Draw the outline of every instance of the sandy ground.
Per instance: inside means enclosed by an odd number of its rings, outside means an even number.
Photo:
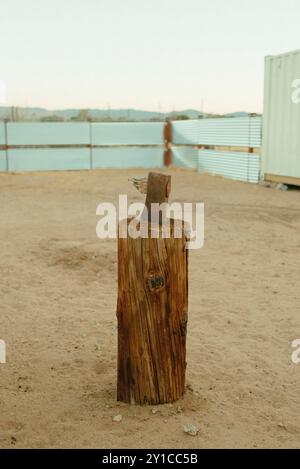
[[[0,364],[0,447],[170,447],[174,448],[243,447],[300,447],[300,367],[291,363],[291,341],[300,337],[300,295],[299,282],[300,260],[300,191],[282,191],[198,174],[185,170],[172,170],[172,200],[205,201],[206,219],[206,239],[204,249],[190,253],[190,293],[188,343],[187,391],[184,399],[174,405],[163,405],[155,415],[150,407],[129,406],[117,403],[115,398],[116,384],[116,242],[97,240],[95,229],[98,218],[95,213],[98,202],[116,201],[118,193],[128,193],[131,201],[143,201],[142,197],[126,180],[131,176],[146,175],[145,171],[100,170],[91,172],[0,174],[0,270],[0,338],[7,343],[7,364]],[[183,426],[190,423],[199,427],[199,435],[193,437],[183,433]],[[117,413],[123,416],[121,423],[111,421]]]

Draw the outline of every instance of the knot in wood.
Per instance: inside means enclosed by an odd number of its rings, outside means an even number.
[[[164,287],[165,284],[163,276],[160,274],[152,274],[148,277],[148,281],[147,281],[149,289],[152,291],[156,291],[159,290]]]

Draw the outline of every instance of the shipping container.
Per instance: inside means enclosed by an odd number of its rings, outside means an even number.
[[[267,56],[265,62],[264,112],[263,117],[262,171],[265,180],[290,184],[300,185],[300,50],[276,56]]]

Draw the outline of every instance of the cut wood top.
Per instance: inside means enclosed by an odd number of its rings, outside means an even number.
[[[151,204],[156,203],[160,204],[168,202],[171,189],[171,176],[163,173],[150,172],[148,175],[147,190],[145,205],[147,209],[148,213],[148,220],[151,221]]]

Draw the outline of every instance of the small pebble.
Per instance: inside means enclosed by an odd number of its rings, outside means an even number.
[[[287,428],[285,424],[281,423],[280,424],[279,422],[278,427],[283,429],[286,430],[287,430]]]
[[[153,413],[151,414],[155,414],[159,412],[159,409],[157,408],[152,408],[151,412]]]
[[[113,420],[115,422],[121,422],[122,420],[122,416],[123,415],[119,414],[115,416],[114,415]]]
[[[191,436],[196,436],[198,433],[198,429],[195,425],[191,424],[188,424],[183,427],[184,432]]]

